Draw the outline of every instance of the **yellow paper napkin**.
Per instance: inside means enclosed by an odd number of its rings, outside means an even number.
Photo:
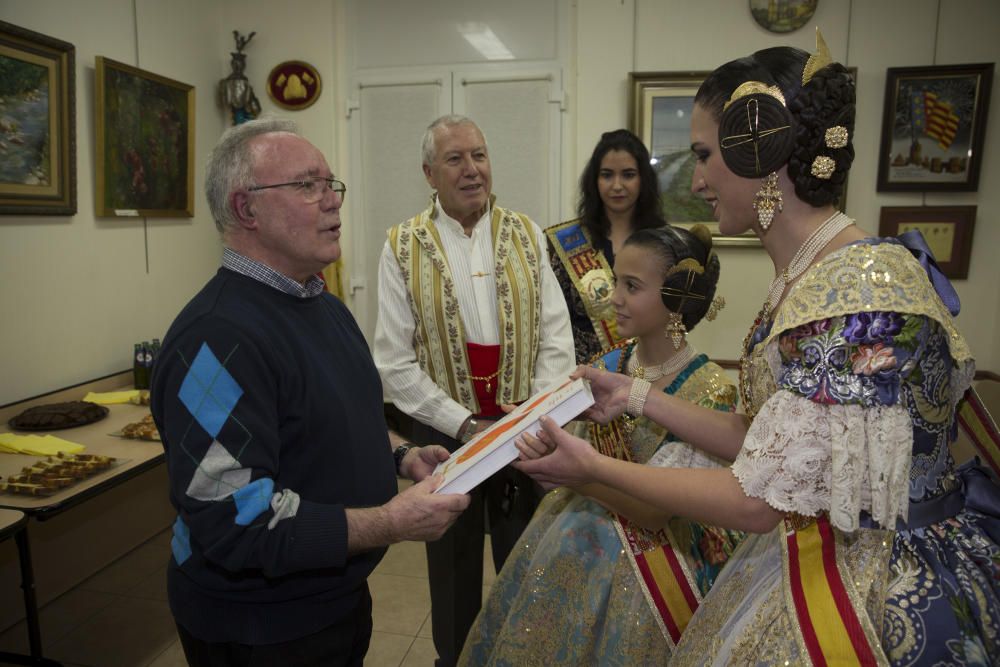
[[[10,453],[24,454],[42,456],[53,456],[60,452],[75,454],[84,451],[85,446],[51,435],[20,435],[9,433],[2,433],[0,437],[0,451]]]
[[[89,392],[82,400],[88,402],[104,405],[132,403],[138,403],[139,395],[139,390],[123,390],[125,391],[103,392]]]

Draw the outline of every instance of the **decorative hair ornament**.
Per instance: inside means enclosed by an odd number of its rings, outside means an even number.
[[[691,256],[678,262],[667,270],[664,279],[669,278],[671,275],[685,271],[690,273],[703,274],[705,270],[704,266]],[[671,288],[662,288],[661,293],[668,294],[668,289],[674,293],[669,295],[704,299],[704,296],[690,294],[686,292],[681,293]],[[693,279],[693,275],[689,275],[686,289],[689,289]]]
[[[779,100],[767,92],[756,92],[741,106],[733,106],[729,112],[724,112],[723,121],[720,125],[720,144],[726,164],[737,174],[743,176],[758,176],[776,168],[787,159],[794,138],[791,133],[785,133],[786,140],[777,142],[780,146],[778,151],[765,151],[762,143],[791,128],[790,118],[780,118],[788,115],[783,98]]]
[[[734,90],[729,99],[725,103],[723,107],[723,112],[734,102],[742,97],[755,94],[765,94],[770,96],[779,101],[782,106],[787,106],[785,98],[780,88],[775,85],[768,85],[759,81],[752,80],[743,83]]]
[[[839,125],[827,129],[825,132],[825,145],[829,148],[835,149],[847,146],[849,137],[848,131],[846,127]]]
[[[703,274],[705,270],[704,266],[694,259],[689,257],[682,260],[670,268],[665,275],[665,280],[675,273],[686,272],[686,280],[683,288],[661,287],[660,291],[661,295],[681,298],[680,301],[674,309],[668,308],[668,319],[664,333],[665,337],[671,341],[675,349],[679,349],[684,340],[687,331],[682,319],[681,311],[687,299],[705,300],[705,295],[691,291],[696,275]]]
[[[773,220],[775,213],[783,211],[783,200],[781,191],[777,186],[777,173],[773,171],[762,180],[761,189],[755,194],[752,206],[757,213],[760,226],[764,233],[768,230]]]
[[[826,180],[830,179],[834,172],[836,167],[836,163],[834,159],[824,155],[820,155],[813,160],[810,171],[813,176],[819,179]]]
[[[777,169],[787,161],[795,142],[794,120],[786,105],[786,101],[780,87],[752,79],[737,86],[724,106],[719,125],[719,139],[722,156],[727,166],[737,175],[747,178],[760,177],[769,172]]]
[[[709,321],[713,321],[721,310],[726,304],[725,298],[721,296],[716,296],[713,300],[708,310],[705,315],[705,319]]]
[[[831,64],[833,60],[826,43],[818,27],[816,29],[816,52],[809,57],[803,69],[802,78],[802,82],[803,86],[807,85],[819,70]]]

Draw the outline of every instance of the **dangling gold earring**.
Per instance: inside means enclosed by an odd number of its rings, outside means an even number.
[[[783,203],[782,194],[777,185],[778,177],[776,172],[772,172],[762,180],[761,188],[755,195],[753,202],[753,208],[757,213],[760,226],[764,233],[768,230],[773,220],[775,213],[783,211]]]
[[[679,313],[671,312],[668,315],[668,322],[665,328],[664,336],[671,341],[675,350],[679,349],[687,332],[686,328]]]
[[[704,316],[706,320],[713,321],[717,316],[719,312],[726,304],[725,298],[721,296],[717,296],[712,301],[709,308]]]

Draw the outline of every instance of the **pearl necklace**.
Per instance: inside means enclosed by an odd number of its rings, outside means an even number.
[[[797,278],[812,264],[816,257],[841,231],[854,224],[854,220],[838,211],[820,225],[813,233],[809,235],[796,252],[788,266],[783,270],[776,274],[769,287],[767,300],[764,305],[764,312],[769,315],[782,296],[789,282]]]
[[[752,419],[760,406],[755,403],[752,390],[750,362],[752,339],[758,327],[769,320],[774,306],[781,297],[789,282],[798,277],[810,266],[817,256],[830,242],[839,233],[854,223],[853,219],[838,211],[819,226],[803,243],[796,252],[788,266],[773,278],[768,291],[768,297],[745,337],[740,361],[739,386],[744,411]]]
[[[654,382],[664,377],[672,375],[684,369],[698,354],[697,350],[690,344],[686,344],[683,350],[677,352],[663,363],[656,366],[646,367],[639,364],[638,355],[638,342],[628,362],[628,372],[632,377],[645,380],[649,382]]]

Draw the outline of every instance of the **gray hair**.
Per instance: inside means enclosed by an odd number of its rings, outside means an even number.
[[[466,116],[455,114],[448,114],[440,117],[433,121],[427,128],[424,133],[421,144],[421,149],[422,165],[428,165],[432,164],[436,156],[435,131],[439,128],[443,127],[448,128],[455,126],[468,124],[474,126],[480,133],[483,137],[484,145],[486,141],[485,135],[475,122]]]
[[[255,165],[249,146],[252,139],[265,134],[276,133],[284,133],[299,134],[296,124],[289,120],[271,117],[266,117],[241,123],[226,130],[212,151],[206,166],[205,190],[210,210],[220,234],[237,223],[230,196],[234,191],[254,185],[252,173]]]

